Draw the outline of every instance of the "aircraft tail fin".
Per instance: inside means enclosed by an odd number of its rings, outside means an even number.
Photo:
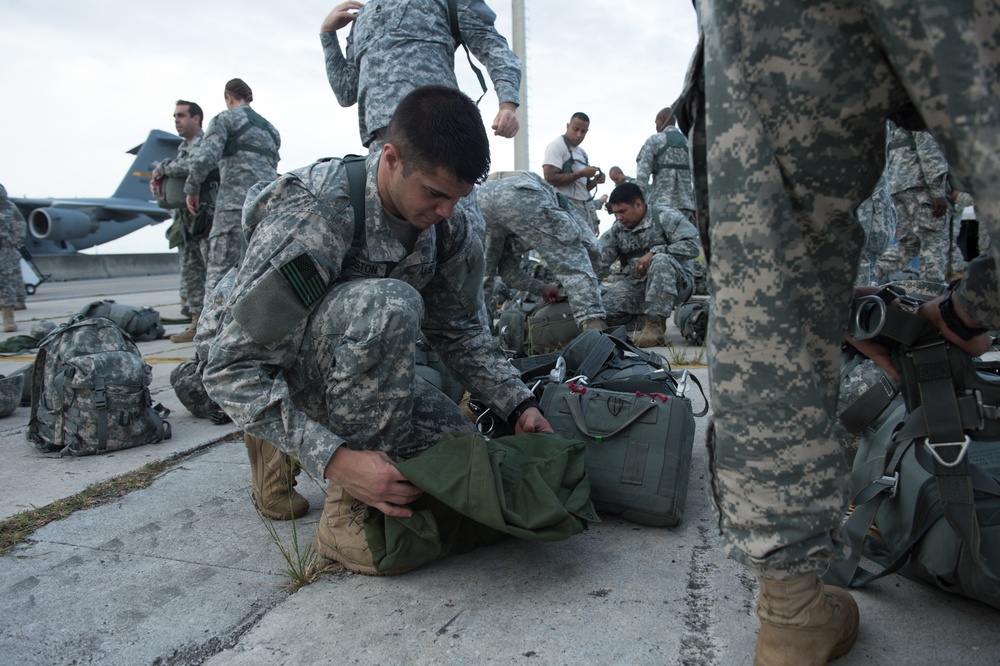
[[[164,159],[176,157],[177,148],[182,140],[179,136],[159,130],[152,130],[145,141],[127,152],[136,156],[128,172],[118,187],[113,196],[117,198],[126,198],[147,201],[151,200],[149,185],[152,175],[152,171],[156,164]]]

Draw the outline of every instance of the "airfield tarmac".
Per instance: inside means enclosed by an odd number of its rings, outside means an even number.
[[[376,578],[334,572],[293,593],[286,587],[285,563],[249,499],[249,465],[236,429],[193,418],[178,402],[169,385],[169,372],[193,353],[193,345],[175,345],[164,339],[138,344],[153,369],[153,398],[171,408],[172,440],[98,457],[57,459],[41,456],[24,442],[29,408],[20,408],[0,422],[0,518],[45,505],[158,460],[178,461],[149,487],[47,525],[0,559],[0,664],[301,664],[324,663],[401,664],[751,664],[757,625],[753,612],[756,584],[747,571],[726,558],[707,498],[703,436],[706,419],[699,419],[684,522],[672,529],[646,528],[609,517],[580,536],[549,545],[512,540],[462,556],[448,558],[401,576]],[[1000,664],[1000,612],[893,575],[855,593],[863,619],[857,646],[837,664]],[[99,297],[156,308],[165,317],[178,317],[177,275],[42,284],[17,318],[22,334],[39,318],[61,322]],[[298,485],[313,507],[296,525],[274,523],[279,538],[291,545],[294,530],[302,546],[311,542],[322,505],[322,486],[302,475]],[[30,360],[30,354],[0,360],[4,374]],[[705,368],[692,370],[707,385]]]

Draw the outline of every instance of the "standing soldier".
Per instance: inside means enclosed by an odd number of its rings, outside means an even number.
[[[359,126],[362,144],[372,152],[379,152],[387,124],[400,100],[416,87],[432,84],[458,88],[454,70],[454,55],[458,44],[452,30],[453,23],[457,25],[461,40],[475,57],[486,66],[499,100],[499,109],[491,127],[496,135],[508,138],[516,135],[519,126],[515,114],[518,104],[522,64],[495,27],[496,15],[483,0],[460,0],[456,3],[457,17],[449,16],[447,0],[384,0],[366,5],[352,0],[336,6],[323,21],[320,35],[325,57],[328,81],[342,107],[358,104]],[[351,23],[352,27],[342,53],[336,32]]]
[[[191,326],[183,332],[169,336],[171,341],[177,343],[193,341],[202,309],[205,291],[206,261],[208,257],[208,237],[211,227],[214,210],[214,194],[218,183],[213,183],[210,189],[202,188],[202,195],[210,191],[211,197],[200,196],[199,215],[194,216],[186,209],[172,211],[175,222],[180,228],[180,274],[181,291],[186,297],[192,320]],[[176,159],[163,160],[153,171],[154,182],[166,177],[187,177],[189,156],[202,140],[204,133],[202,129],[203,111],[198,104],[184,100],[177,100],[173,116],[176,130],[184,140],[178,148]]]
[[[655,117],[656,133],[646,140],[637,157],[637,170],[636,181],[642,191],[648,205],[675,208],[685,214],[692,223],[696,224],[694,195],[689,160],[689,151],[687,139],[676,126],[676,121],[670,107],[664,107]]]
[[[15,205],[8,197],[6,189],[0,183],[0,309],[3,319],[3,332],[13,332],[17,330],[14,314],[14,309],[17,303],[17,283],[23,283],[20,268],[20,256],[18,248],[24,239],[26,230],[24,219]]]
[[[253,97],[250,87],[239,78],[228,81],[223,92],[227,108],[212,119],[200,144],[189,154],[188,175],[184,188],[189,212],[197,216],[201,207],[200,194],[202,185],[212,170],[218,168],[220,181],[212,227],[208,240],[209,253],[206,264],[205,293],[209,293],[228,270],[238,265],[245,246],[241,225],[242,208],[250,187],[259,181],[273,181],[277,175],[276,167],[279,160],[280,136],[274,126],[250,107]]]
[[[900,241],[886,251],[879,263],[880,273],[887,275],[909,266],[914,257],[919,257],[918,273],[921,279],[934,282],[946,282],[950,276],[946,276],[946,266],[951,244],[948,227],[946,194],[947,186],[948,164],[939,146],[929,132],[912,132],[900,127],[894,127],[889,141],[888,170],[892,198],[897,214],[896,238]]]
[[[606,177],[598,167],[590,165],[588,153],[580,146],[589,131],[590,119],[588,115],[582,112],[576,112],[571,117],[564,134],[550,142],[546,148],[543,160],[543,174],[546,181],[569,199],[590,226],[596,236],[600,236],[599,223],[593,203],[593,195],[589,192],[605,181]]]

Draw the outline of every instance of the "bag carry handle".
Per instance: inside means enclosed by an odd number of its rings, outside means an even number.
[[[592,434],[587,427],[582,407],[580,394],[570,391],[563,395],[565,399],[574,423],[580,432],[589,437],[598,441],[604,438],[613,437],[629,427],[648,411],[656,406],[652,399],[640,404],[639,408],[618,428],[612,432],[604,434]],[[632,405],[634,410],[636,405],[634,401]]]

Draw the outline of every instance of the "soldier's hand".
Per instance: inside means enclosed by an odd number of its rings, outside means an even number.
[[[559,299],[559,287],[556,285],[551,283],[544,286],[542,294],[542,300],[546,303],[552,303]]]
[[[351,0],[337,5],[327,16],[324,20],[321,26],[321,32],[335,32],[353,22],[357,17],[357,12],[363,6],[361,2]]]
[[[412,510],[404,506],[422,496],[422,491],[407,480],[398,470],[390,458],[384,452],[368,451],[354,451],[342,445],[332,456],[325,469],[325,477],[344,488],[351,496],[381,511],[386,515],[404,518],[412,516]]]
[[[594,177],[598,172],[600,170],[594,166],[586,166],[578,172],[581,177],[585,177],[589,179]]]
[[[636,276],[641,278],[647,275],[650,263],[655,255],[651,252],[648,252],[637,261],[634,271]]]
[[[510,139],[516,135],[519,129],[519,123],[516,117],[516,106],[510,102],[505,102],[500,104],[498,112],[494,120],[492,125],[495,135]]]
[[[200,204],[200,199],[199,195],[192,195],[188,194],[185,199],[187,208],[189,212],[193,215],[197,215]]]
[[[964,310],[958,300],[952,297],[952,293],[948,292],[929,302],[922,304],[918,309],[918,314],[934,324],[948,341],[973,356],[979,356],[989,350],[992,344],[992,338],[989,333],[984,333],[969,340],[965,340],[952,331],[944,321],[940,312],[940,303],[947,298],[952,298],[952,308],[956,316],[971,329],[981,328],[980,324],[974,321]]]
[[[524,411],[518,420],[515,426],[515,434],[520,434],[536,432],[553,432],[552,427],[537,408],[532,407]]]

